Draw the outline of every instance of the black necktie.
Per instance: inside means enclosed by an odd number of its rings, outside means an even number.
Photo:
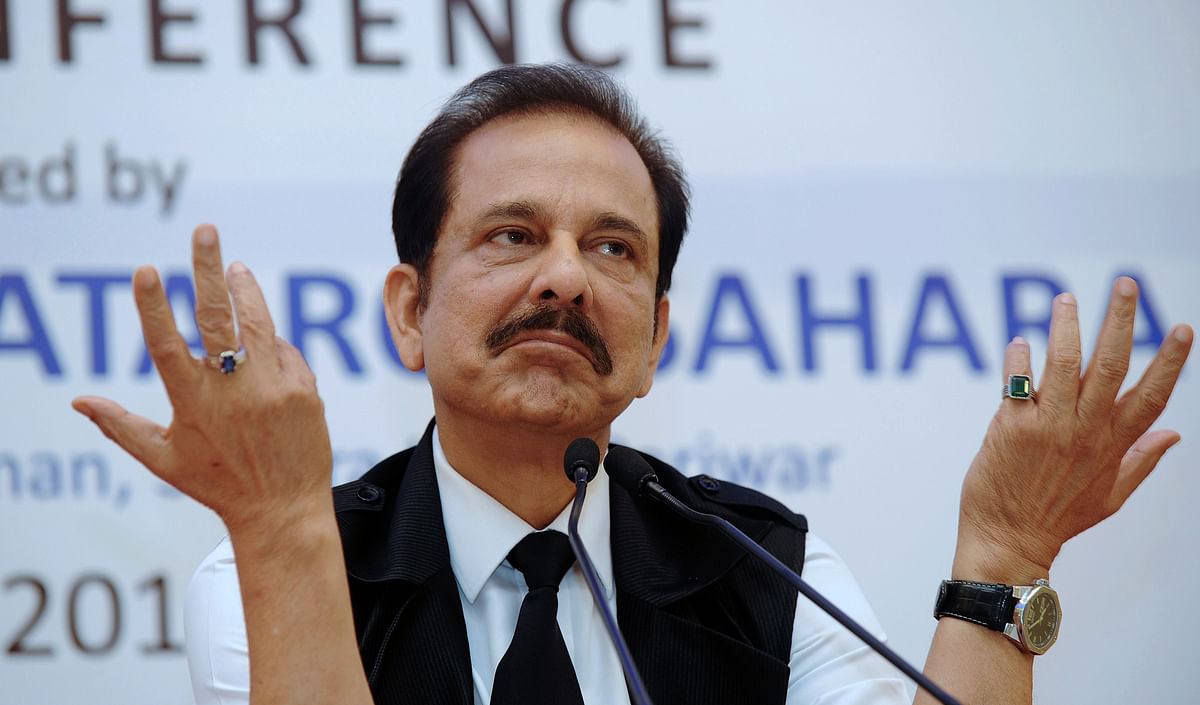
[[[578,680],[557,621],[558,591],[560,580],[575,561],[575,556],[565,535],[554,530],[526,535],[508,555],[509,562],[524,575],[529,590],[522,604],[513,638],[496,671],[490,705],[584,705]]]

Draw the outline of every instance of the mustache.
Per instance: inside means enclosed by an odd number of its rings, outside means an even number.
[[[575,309],[564,309],[549,305],[538,305],[517,313],[498,323],[487,335],[485,343],[495,355],[514,338],[527,331],[540,330],[553,330],[565,333],[579,341],[591,354],[591,363],[596,372],[604,377],[613,373],[613,363],[609,352],[598,329],[591,319]]]

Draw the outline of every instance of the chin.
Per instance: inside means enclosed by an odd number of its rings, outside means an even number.
[[[502,415],[514,423],[535,427],[543,431],[585,433],[608,425],[619,411],[615,412],[595,397],[595,388],[577,389],[570,385],[565,385],[560,377],[527,380],[517,389],[512,390],[516,395],[503,403]]]

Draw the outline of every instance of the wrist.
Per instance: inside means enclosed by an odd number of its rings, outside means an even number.
[[[238,521],[225,520],[231,543],[239,562],[244,558],[265,559],[321,551],[332,541],[336,543],[341,542],[330,493],[322,497],[305,502],[296,501],[287,505],[264,510],[252,516],[243,518]]]
[[[951,572],[951,579],[1012,585],[1031,585],[1037,579],[1048,579],[1051,561],[1035,559],[1007,542],[1000,542],[976,535],[960,532]]]

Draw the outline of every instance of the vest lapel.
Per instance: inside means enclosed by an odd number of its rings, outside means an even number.
[[[469,648],[458,590],[450,564],[433,463],[431,425],[415,450],[389,459],[355,483],[339,488],[340,498],[353,497],[366,504],[379,507],[377,512],[339,512],[345,547],[371,547],[364,552],[346,554],[353,603],[365,607],[355,615],[364,667],[377,704],[416,702],[443,705],[472,705],[473,697]],[[386,531],[386,540],[355,540],[353,533],[369,534]]]

